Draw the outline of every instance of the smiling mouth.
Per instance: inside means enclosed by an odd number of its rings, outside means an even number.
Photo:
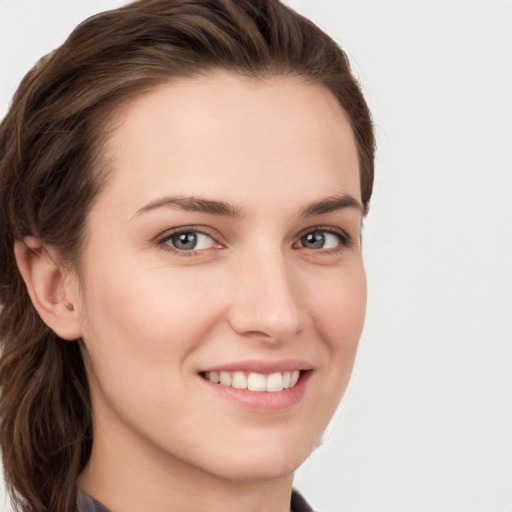
[[[231,387],[236,389],[245,390],[256,392],[278,392],[295,387],[304,371],[296,370],[266,374],[254,372],[234,371],[218,371],[204,372],[199,374],[205,379],[215,384],[226,387]]]

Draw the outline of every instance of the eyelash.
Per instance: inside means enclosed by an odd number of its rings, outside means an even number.
[[[217,236],[215,233],[203,226],[183,226],[167,232],[161,238],[157,239],[157,243],[162,249],[179,256],[188,257],[197,256],[208,249],[194,250],[180,250],[175,248],[168,244],[172,237],[182,234],[201,234],[210,237],[214,243],[222,245],[216,240]],[[294,242],[294,248],[299,249],[308,249],[308,247],[300,246],[296,247],[296,244],[300,242],[307,234],[324,233],[336,236],[339,240],[339,244],[336,248],[324,250],[320,249],[316,250],[312,249],[315,253],[327,255],[337,254],[342,252],[354,243],[351,237],[345,231],[336,229],[330,226],[313,226],[302,232],[297,236],[298,242]]]

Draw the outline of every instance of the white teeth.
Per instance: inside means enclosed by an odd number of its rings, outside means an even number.
[[[275,374],[268,375],[266,381],[266,391],[271,392],[275,392],[284,390],[283,389],[283,378],[281,373],[273,373]]]
[[[250,373],[248,379],[247,384],[248,382],[248,389],[251,391],[264,391],[266,390],[266,386],[265,377],[263,374],[255,373]]]
[[[238,389],[247,389],[248,385],[247,378],[244,372],[240,371],[237,371],[233,373],[233,374],[231,386]]]
[[[205,378],[211,382],[238,389],[246,389],[257,392],[278,392],[295,386],[299,380],[300,374],[300,370],[293,370],[295,371],[279,372],[267,375],[254,372],[247,374],[242,371],[229,372],[225,371],[218,372],[214,371],[205,373]]]
[[[220,383],[225,386],[231,386],[232,382],[232,377],[231,373],[227,372],[220,372]]]

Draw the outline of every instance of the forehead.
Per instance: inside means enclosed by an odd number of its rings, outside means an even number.
[[[119,113],[107,144],[112,176],[103,193],[125,194],[141,203],[147,202],[164,193],[215,196],[223,200],[255,199],[256,192],[266,187],[269,193],[295,191],[305,202],[315,196],[349,193],[360,199],[358,161],[357,152],[351,127],[334,96],[323,86],[307,83],[296,77],[275,77],[264,80],[239,76],[224,72],[217,72],[197,78],[182,79],[167,83],[133,101]]]

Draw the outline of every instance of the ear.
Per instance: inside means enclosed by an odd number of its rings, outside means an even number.
[[[52,247],[45,246],[34,237],[27,237],[22,241],[16,241],[14,251],[18,267],[27,287],[29,295],[34,306],[44,323],[60,337],[67,340],[74,340],[81,337],[81,325],[78,304],[77,304],[79,296],[77,279],[66,272],[58,263],[58,252]]]

